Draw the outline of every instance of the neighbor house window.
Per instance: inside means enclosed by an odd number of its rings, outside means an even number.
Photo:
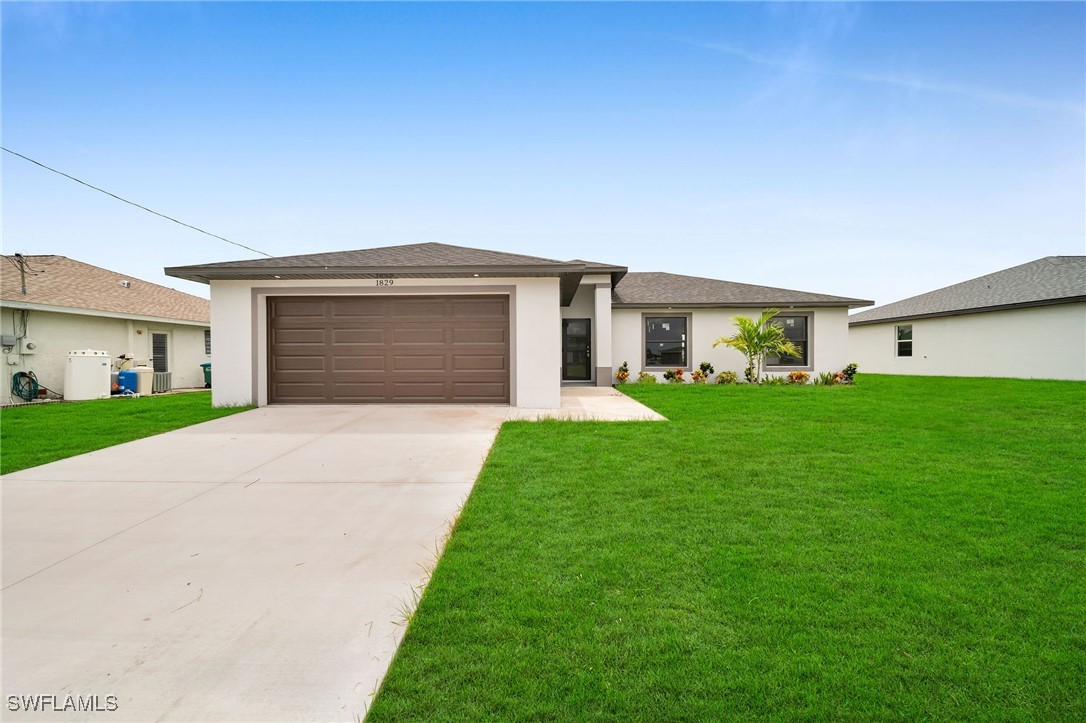
[[[204,335],[205,355],[211,356],[211,329],[204,329]]]
[[[896,355],[899,357],[911,357],[913,352],[912,331],[913,329],[912,325],[899,325],[895,327],[896,345]]]
[[[794,344],[799,350],[799,356],[766,356],[766,366],[804,367],[809,366],[809,331],[810,321],[808,315],[778,315],[772,319],[771,323],[783,328],[786,338]]]
[[[689,330],[689,316],[645,316],[645,367],[669,368],[688,367],[687,343]]]

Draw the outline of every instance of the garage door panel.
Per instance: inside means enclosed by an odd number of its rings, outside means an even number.
[[[415,400],[424,399],[440,402],[446,400],[447,396],[446,384],[442,381],[429,381],[410,380],[401,382],[391,382],[391,393],[399,400]]]
[[[448,316],[447,309],[448,305],[445,297],[440,297],[433,299],[391,299],[387,302],[388,316],[392,321],[422,321],[432,319],[443,319]]]
[[[447,329],[443,326],[435,327],[397,328],[391,329],[391,343],[395,345],[404,345],[419,344],[443,346],[446,340]]]
[[[496,382],[453,382],[453,391],[456,397],[466,400],[483,401],[503,396],[508,397],[508,389],[506,383]]]
[[[359,344],[380,345],[384,345],[384,329],[380,328],[351,328],[337,327],[332,329],[332,338],[334,344]]]
[[[509,326],[507,297],[436,296],[432,297],[336,297],[274,297],[268,301],[269,337],[269,399],[274,403],[509,403]]]
[[[458,370],[506,370],[507,358],[503,355],[491,354],[493,355],[475,355],[455,354],[452,356],[454,368]]]
[[[391,370],[396,371],[448,371],[447,358],[444,354],[393,354]]]
[[[386,357],[383,355],[374,355],[342,356],[337,354],[333,358],[333,370],[336,372],[354,372],[361,371],[382,372],[386,370]]]
[[[451,341],[455,345],[492,345],[503,347],[508,346],[508,333],[506,328],[488,327],[480,327],[476,328],[453,328]]]
[[[276,371],[284,372],[295,371],[326,371],[326,357],[322,356],[290,356],[280,355],[275,360],[274,367]]]
[[[274,343],[279,344],[313,344],[324,345],[326,334],[322,328],[309,328],[283,328],[275,330],[273,336]]]
[[[324,383],[302,382],[295,383],[287,382],[279,382],[274,385],[274,390],[277,395],[284,395],[294,399],[304,400],[311,403],[323,401],[326,397],[326,391]]]
[[[338,297],[328,302],[331,307],[330,318],[337,322],[341,321],[362,320],[381,320],[385,316],[383,298],[355,297]]]
[[[453,314],[458,317],[469,317],[481,320],[490,320],[501,322],[507,321],[507,302],[503,299],[453,299]]]
[[[276,305],[276,316],[281,320],[298,318],[311,319],[324,319],[326,308],[324,300],[318,299],[313,300],[297,299],[280,301]]]

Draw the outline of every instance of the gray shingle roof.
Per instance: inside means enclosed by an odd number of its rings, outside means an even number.
[[[0,262],[0,299],[6,302],[16,302],[104,312],[190,321],[210,324],[210,302],[206,299],[61,256],[49,255],[25,256],[28,270],[26,279],[27,295],[21,293],[20,273],[13,257],[5,256]],[[130,286],[122,286],[121,281],[130,281]]]
[[[437,243],[418,243],[374,248],[205,264],[200,266],[210,268],[244,267],[249,268],[281,267],[302,268],[345,267],[434,267],[438,266],[461,267],[529,265],[564,265],[568,262],[546,258]]]
[[[873,301],[713,279],[658,272],[629,272],[618,284],[611,295],[614,306],[640,306],[654,307],[665,306],[688,307],[720,306],[737,307],[815,306],[839,306],[858,307],[870,305]]]
[[[1018,307],[1064,303],[1078,299],[1086,299],[1086,256],[1051,256],[872,309],[850,316],[850,325],[860,325],[902,319],[952,315]]]

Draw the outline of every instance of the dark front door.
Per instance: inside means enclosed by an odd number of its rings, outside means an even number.
[[[591,333],[590,327],[591,323],[589,319],[563,319],[563,359],[562,376],[563,380],[591,380],[591,357],[590,353]]]

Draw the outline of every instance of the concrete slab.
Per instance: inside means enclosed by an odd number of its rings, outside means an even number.
[[[610,387],[568,386],[561,389],[561,409],[510,409],[508,420],[523,420],[536,421],[544,419],[555,419],[571,421],[665,421],[664,417],[633,399]]]
[[[3,479],[3,695],[115,696],[116,712],[5,713],[5,720],[312,720],[358,720],[402,637],[402,610],[413,602],[450,524],[466,497],[508,408],[452,413],[445,407],[270,407],[10,475]],[[212,481],[192,482],[210,468]]]

